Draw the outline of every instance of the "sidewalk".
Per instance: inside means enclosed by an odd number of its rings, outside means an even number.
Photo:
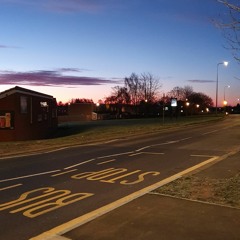
[[[74,240],[122,240],[126,239],[149,240],[153,240],[157,239],[164,240],[186,240],[190,239],[197,240],[227,240],[240,240],[240,209],[230,207],[183,199],[151,193],[143,196],[125,205],[90,222],[64,234],[63,237]],[[240,172],[240,152],[223,160],[200,172],[195,174],[198,178],[230,178]]]

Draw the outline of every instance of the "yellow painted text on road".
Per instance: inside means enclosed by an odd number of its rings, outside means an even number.
[[[41,188],[29,191],[24,193],[20,195],[18,199],[4,203],[0,204],[0,211],[8,210],[12,213],[22,212],[25,217],[33,218],[49,212],[65,206],[92,196],[95,194],[91,193],[76,193],[72,194],[70,190],[56,190],[50,186],[45,188]]]
[[[142,170],[128,171],[127,169],[123,168],[109,168],[104,170],[93,172],[85,172],[74,175],[71,178],[79,180],[81,179],[85,179],[91,181],[98,181],[106,183],[114,183],[118,180],[120,180],[119,183],[123,185],[131,185],[139,183],[144,181],[145,180],[145,176],[149,175],[150,176],[156,176],[160,174],[160,172],[151,171],[149,172],[142,172]],[[136,178],[133,180],[131,180],[126,177],[133,176]]]

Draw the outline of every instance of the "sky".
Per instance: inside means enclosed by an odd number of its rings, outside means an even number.
[[[15,86],[19,86],[54,96],[58,101],[67,102],[74,98],[84,98],[91,99],[95,102],[111,95],[113,86],[123,86],[124,79],[132,74],[151,73],[160,83],[159,98],[176,87],[192,86],[195,92],[202,92],[211,97],[215,104],[217,71],[219,85],[218,98],[219,106],[222,102],[224,94],[229,104],[236,105],[240,96],[240,80],[239,65],[234,59],[230,50],[226,48],[226,41],[220,29],[216,27],[213,20],[226,13],[226,8],[215,0],[74,0],[0,0],[0,92],[4,91]],[[229,61],[229,66],[217,65],[224,61]]]

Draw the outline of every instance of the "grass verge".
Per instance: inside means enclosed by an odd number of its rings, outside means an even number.
[[[156,118],[130,119],[97,121],[85,122],[76,122],[60,124],[57,131],[54,136],[50,139],[26,141],[10,142],[0,142],[0,157],[13,156],[13,155],[26,154],[34,152],[38,152],[51,150],[64,147],[73,146],[96,142],[107,141],[118,138],[124,138],[141,134],[146,134],[159,132],[179,127],[196,124],[207,123],[211,121],[217,121],[223,118],[220,116],[206,116],[181,117],[177,119],[173,118],[174,119],[168,118],[164,119]]]
[[[219,179],[215,179],[208,177],[203,178],[193,175],[185,177],[178,179],[173,182],[166,185],[154,191],[161,194],[182,198],[201,201],[206,202],[223,205],[239,208],[240,210],[240,173],[237,174],[229,178]]]

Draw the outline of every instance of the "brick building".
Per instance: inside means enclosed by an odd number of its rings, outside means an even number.
[[[49,137],[52,132],[56,130],[58,122],[57,119],[57,108],[56,99],[52,96],[41,93],[16,86],[16,87],[10,89],[0,93],[0,141],[14,141],[23,140],[40,139],[44,138]]]

